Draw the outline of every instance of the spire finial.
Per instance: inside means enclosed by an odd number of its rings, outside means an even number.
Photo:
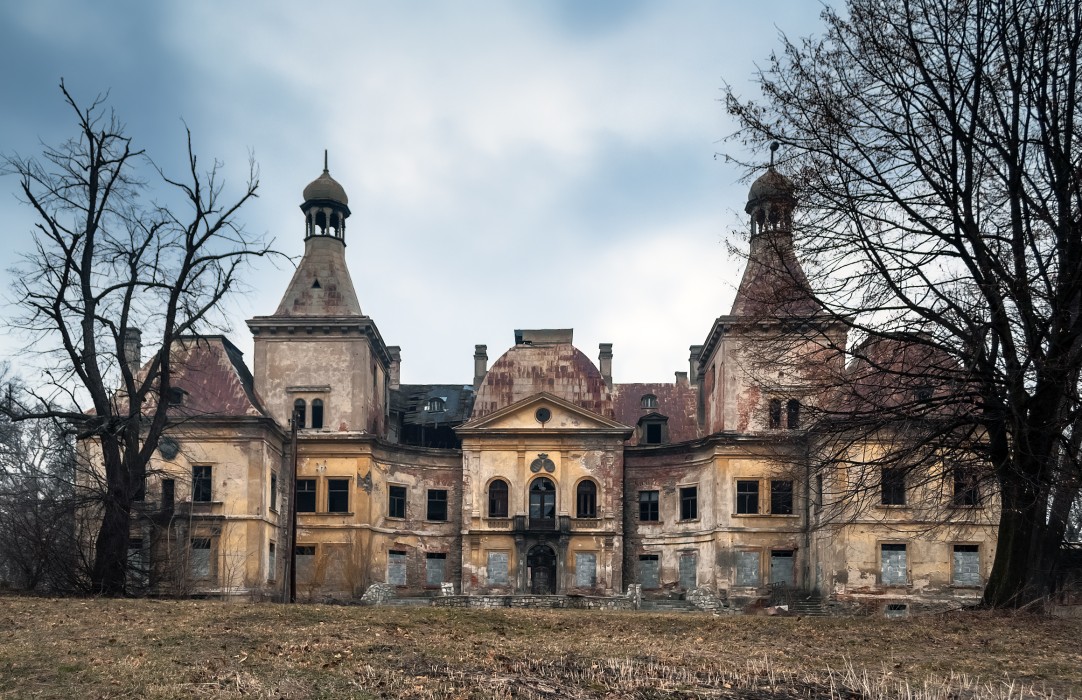
[[[780,145],[778,141],[772,141],[769,147],[771,153],[770,158],[770,168],[773,169],[775,160],[775,154],[778,149]]]
[[[328,151],[329,150],[325,149],[324,154],[324,172],[329,172],[328,165]]]

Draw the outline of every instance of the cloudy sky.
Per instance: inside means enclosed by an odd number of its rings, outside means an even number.
[[[723,140],[733,129],[720,100],[726,82],[752,96],[752,74],[777,45],[779,31],[796,38],[820,32],[820,4],[812,0],[702,1],[581,0],[402,2],[174,2],[39,0],[0,5],[0,151],[28,155],[71,134],[72,122],[56,88],[61,77],[80,101],[105,90],[132,137],[167,171],[180,172],[184,123],[192,129],[199,154],[224,161],[226,176],[239,187],[252,152],[261,168],[260,198],[241,212],[247,229],[273,237],[280,250],[296,257],[303,249],[302,188],[322,170],[323,148],[330,151],[330,170],[350,196],[347,257],[360,300],[388,343],[402,346],[404,382],[471,382],[473,345],[487,343],[492,362],[512,343],[514,328],[575,328],[575,344],[596,361],[598,342],[613,342],[615,381],[672,381],[674,371],[687,369],[688,346],[702,342],[714,318],[728,311],[742,267],[725,243],[743,244],[745,174],[715,155],[740,148]],[[251,291],[231,304],[232,340],[250,357],[251,340],[243,319],[274,312],[292,268],[267,264],[251,272]],[[0,177],[0,220],[5,228],[0,264],[5,271],[29,244],[30,212],[16,200],[17,180]]]

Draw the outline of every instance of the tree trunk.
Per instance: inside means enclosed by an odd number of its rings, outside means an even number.
[[[130,500],[122,461],[117,458],[109,459],[110,449],[103,449],[108,492],[103,500],[102,523],[96,539],[94,564],[91,576],[92,587],[95,592],[106,595],[119,596],[125,593],[127,558],[130,535]]]
[[[996,555],[983,598],[983,605],[994,608],[1009,607],[1019,608],[1032,605],[1047,596],[1051,591],[1050,563],[1055,560],[1054,549],[1050,551],[1048,539],[1049,534],[1046,522],[1046,499],[1040,497],[1017,476],[1006,479],[1001,478],[1001,510]]]

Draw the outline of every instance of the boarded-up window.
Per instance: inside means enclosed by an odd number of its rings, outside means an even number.
[[[211,573],[211,542],[209,538],[193,538],[191,541],[191,553],[190,564],[191,576],[196,579],[202,579],[209,578]]]
[[[953,545],[953,584],[959,586],[981,586],[979,549],[978,545]]]
[[[905,544],[881,544],[881,584],[887,586],[905,586],[907,581],[907,553]]]
[[[316,549],[314,545],[297,545],[295,548],[296,562],[296,573],[298,581],[309,582],[313,579],[315,569],[315,553]]]
[[[509,556],[507,552],[488,552],[487,561],[487,577],[489,585],[508,585]]]
[[[393,585],[402,586],[406,585],[406,552],[402,551],[389,551],[388,556],[387,583]]]
[[[426,585],[431,586],[438,586],[445,581],[446,553],[428,553],[426,556]]]
[[[775,584],[792,585],[794,581],[794,552],[791,550],[777,550],[771,552],[770,567],[770,581]]]
[[[756,550],[750,551],[738,551],[736,554],[736,567],[735,586],[760,586],[760,552]]]
[[[697,553],[693,552],[682,552],[679,556],[679,577],[680,587],[685,590],[691,590],[695,588],[697,584]]]
[[[659,562],[658,555],[654,554],[639,556],[639,581],[643,589],[655,589],[659,588]]]
[[[127,564],[128,584],[133,590],[141,591],[149,585],[149,552],[144,547],[143,539],[129,539]]]
[[[575,585],[578,587],[593,587],[596,583],[596,553],[575,553]]]

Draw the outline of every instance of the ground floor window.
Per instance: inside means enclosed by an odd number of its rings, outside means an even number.
[[[881,544],[881,584],[885,586],[904,586],[907,582],[907,549],[905,544]]]
[[[489,585],[507,585],[509,582],[508,576],[509,564],[509,556],[508,552],[498,551],[490,551],[487,555],[487,580]]]
[[[758,550],[745,550],[736,552],[736,570],[734,582],[736,586],[749,587],[759,586],[761,582],[760,553]]]
[[[771,583],[791,586],[794,582],[794,554],[793,550],[775,550],[770,553],[770,579]]]
[[[693,590],[697,584],[697,552],[681,552],[679,556],[679,576],[680,588],[686,591]]]
[[[406,585],[406,552],[402,551],[390,551],[388,554],[387,577],[387,583],[393,585],[402,586]]]
[[[659,557],[655,554],[645,554],[639,556],[639,581],[643,589],[655,589],[659,588]]]
[[[208,579],[211,575],[211,542],[210,538],[191,538],[190,570],[192,578],[197,579]]]
[[[579,552],[575,554],[575,585],[578,587],[593,587],[596,583],[596,553]]]
[[[981,586],[980,565],[979,546],[970,544],[955,544],[953,548],[952,579],[953,584],[957,586]]]
[[[426,585],[431,586],[439,586],[445,581],[446,557],[446,553],[428,553],[426,556]]]

